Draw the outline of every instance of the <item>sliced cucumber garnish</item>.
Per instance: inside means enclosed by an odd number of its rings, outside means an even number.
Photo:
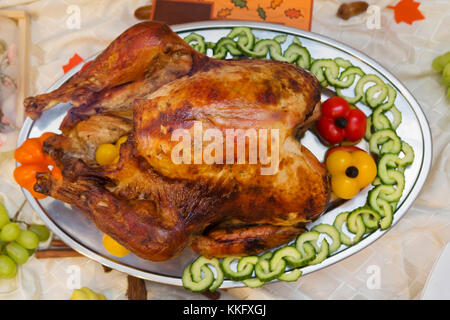
[[[312,231],[317,231],[317,232],[326,234],[332,239],[332,243],[329,247],[329,254],[331,254],[337,250],[341,245],[340,234],[338,230],[334,227],[330,225],[326,224],[320,224],[313,227]]]
[[[213,291],[220,287],[223,281],[224,277],[223,272],[220,266],[219,260],[215,258],[211,259],[208,259],[202,256],[195,260],[191,267],[191,272],[192,278],[194,282],[202,282],[202,272],[204,275],[206,268],[212,272],[209,268],[209,265],[214,267],[216,271],[216,276],[214,280],[209,288],[210,291]]]

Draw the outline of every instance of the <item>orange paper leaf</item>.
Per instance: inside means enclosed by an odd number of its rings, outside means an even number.
[[[64,72],[65,73],[66,73],[74,67],[83,61],[83,57],[82,59],[76,52],[70,59],[68,63],[62,67]]]
[[[217,14],[217,18],[224,18],[230,15],[231,15],[232,11],[232,9],[230,8],[223,8],[219,10]]]
[[[411,25],[414,21],[421,20],[425,19],[425,18],[418,8],[420,6],[420,2],[416,2],[413,0],[402,0],[394,6],[388,6],[387,8],[394,10],[394,16],[396,23],[404,22]]]
[[[271,9],[274,9],[278,7],[282,4],[283,0],[272,0],[270,6]]]
[[[293,19],[298,19],[299,17],[303,17],[301,10],[296,10],[298,9],[290,8],[292,9],[288,9],[284,12],[286,17]]]

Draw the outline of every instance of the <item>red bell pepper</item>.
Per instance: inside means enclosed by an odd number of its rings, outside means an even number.
[[[344,99],[340,97],[335,96],[330,98],[323,103],[321,108],[322,114],[317,123],[318,132],[322,139],[330,145],[334,145],[340,143],[344,140],[352,142],[359,141],[364,136],[366,128],[366,117],[363,112],[356,108],[351,108],[348,102]]]

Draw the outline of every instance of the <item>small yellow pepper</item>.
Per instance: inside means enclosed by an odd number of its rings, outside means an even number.
[[[106,298],[103,294],[97,293],[86,287],[82,287],[81,289],[75,289],[70,299],[71,300],[106,300]]]
[[[121,245],[112,238],[106,234],[104,234],[103,237],[102,241],[103,245],[108,252],[113,255],[117,257],[123,257],[129,254],[130,252],[129,250]]]
[[[331,187],[334,194],[338,197],[344,199],[352,199],[360,190],[368,185],[373,181],[377,174],[377,168],[375,162],[371,156],[364,151],[358,149],[350,150],[338,147],[332,152],[330,152],[326,159],[327,170],[331,176]]]
[[[120,158],[120,148],[122,144],[126,142],[128,137],[126,136],[121,136],[115,145],[110,143],[101,144],[97,149],[95,155],[96,160],[99,165],[109,165],[118,163],[118,162]]]

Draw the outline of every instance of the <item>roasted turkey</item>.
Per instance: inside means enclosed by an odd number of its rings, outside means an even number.
[[[55,91],[25,99],[27,115],[35,120],[44,111],[61,102],[71,102],[72,106],[61,125],[62,134],[47,138],[43,148],[63,171],[64,180],[58,180],[46,173],[38,173],[35,190],[70,204],[85,212],[98,228],[141,257],[154,261],[166,260],[178,255],[188,244],[200,254],[210,257],[238,256],[254,254],[287,242],[303,231],[306,222],[314,220],[323,213],[329,199],[329,183],[326,170],[311,152],[301,145],[297,138],[318,116],[320,101],[320,87],[316,78],[309,72],[293,64],[264,60],[243,59],[237,60],[215,60],[195,51],[167,26],[156,22],[144,22],[131,27],[110,44],[95,60]],[[216,148],[213,155],[221,159],[223,163],[195,163],[195,142],[186,162],[174,163],[172,151],[179,142],[172,138],[178,128],[192,135],[200,123],[204,134],[209,128],[225,134],[229,129],[235,130],[234,142],[242,138],[246,147],[250,148],[250,137],[245,135],[246,129],[268,129],[267,149],[272,153],[272,145],[279,144],[278,161],[272,174],[260,174],[268,166],[259,153],[257,164],[238,162],[234,152],[231,159],[224,148],[222,157]],[[124,135],[128,135],[127,141],[120,148],[120,159],[115,165],[97,166],[94,155],[96,148],[103,143],[112,143]],[[204,150],[211,142],[202,140],[199,145]]]

